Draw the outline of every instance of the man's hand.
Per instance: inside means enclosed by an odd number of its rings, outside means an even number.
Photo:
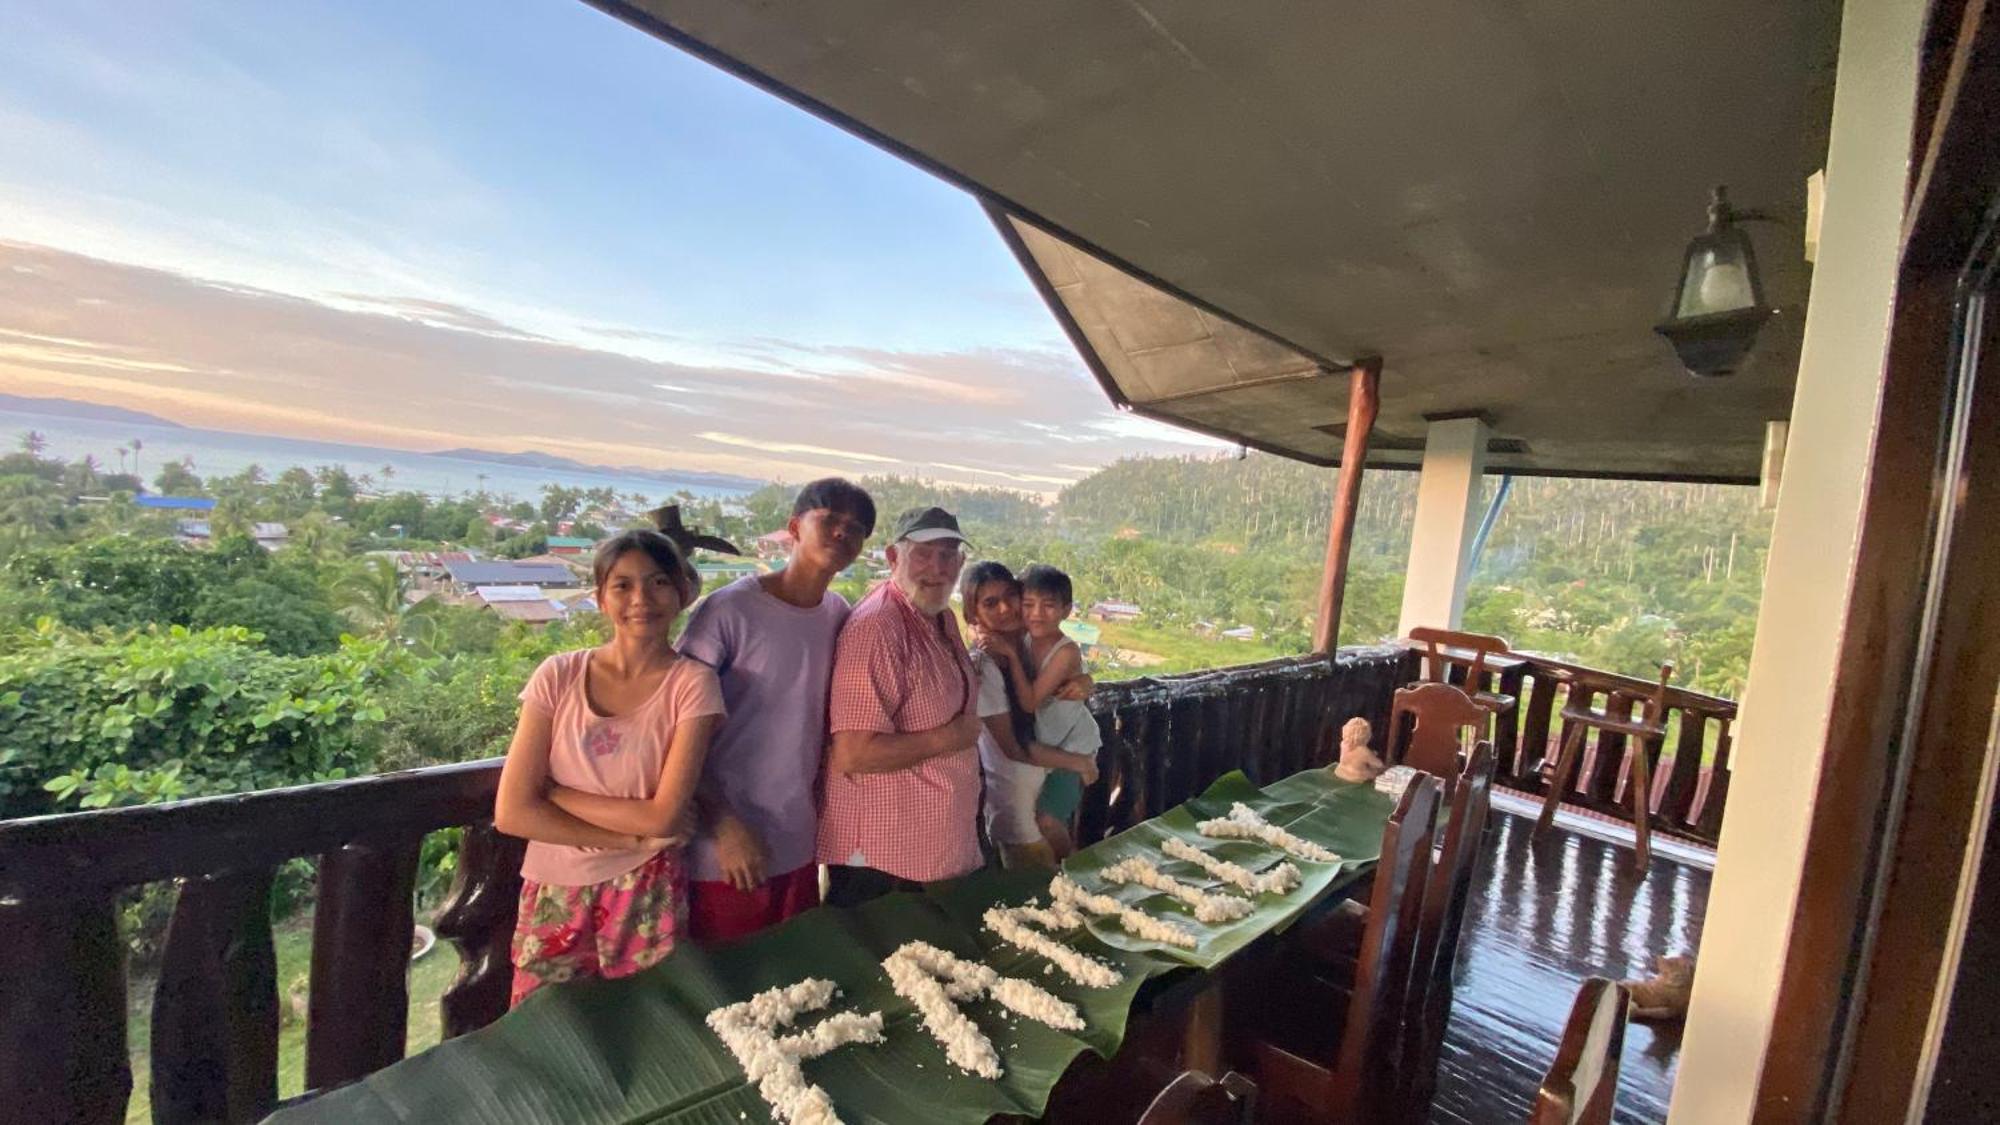
[[[1017,653],[1012,646],[1003,641],[999,643],[982,643],[982,649],[986,654],[988,658],[994,661],[1005,671],[1010,670],[1016,661]]]
[[[949,723],[941,729],[945,732],[942,753],[955,753],[975,745],[983,727],[981,720],[975,715],[961,712]]]
[[[718,861],[725,881],[738,890],[749,891],[764,883],[768,857],[756,833],[737,816],[727,815],[718,819],[715,828]]]

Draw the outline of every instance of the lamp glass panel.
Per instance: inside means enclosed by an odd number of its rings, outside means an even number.
[[[1757,304],[1751,271],[1754,267],[1738,232],[1700,236],[1691,244],[1675,314],[1678,319],[1753,308]]]

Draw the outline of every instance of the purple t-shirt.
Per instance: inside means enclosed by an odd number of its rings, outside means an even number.
[[[781,875],[813,862],[817,827],[815,789],[827,739],[827,704],[836,637],[850,609],[845,599],[829,590],[815,609],[796,607],[765,591],[756,576],[746,576],[714,592],[695,606],[678,645],[679,651],[715,669],[729,716],[712,738],[705,766],[705,784],[716,784],[737,815],[757,833],[768,854],[768,875]],[[723,878],[713,838],[704,834],[692,840],[687,853],[692,879],[714,882]]]

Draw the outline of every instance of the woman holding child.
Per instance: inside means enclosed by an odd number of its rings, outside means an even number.
[[[979,711],[986,728],[979,741],[986,782],[986,829],[1006,867],[1051,866],[1073,850],[1068,830],[1085,786],[1095,781],[1100,732],[1085,702],[1089,690],[1064,689],[1084,676],[1080,649],[1060,632],[1061,621],[1069,615],[1071,597],[1069,577],[1052,566],[1031,566],[1018,581],[1002,563],[987,561],[968,567],[960,582],[962,612],[979,645],[974,656],[981,677]]]

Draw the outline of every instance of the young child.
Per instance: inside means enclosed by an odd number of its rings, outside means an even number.
[[[960,580],[961,612],[978,645],[972,651],[979,678],[978,712],[984,726],[978,744],[985,785],[984,819],[987,835],[998,851],[1004,868],[1054,867],[1054,856],[1037,823],[1036,804],[1050,769],[1083,770],[1088,781],[1096,778],[1095,760],[1061,752],[1036,741],[1034,715],[1020,708],[993,652],[1003,649],[1020,656],[1024,640],[1021,618],[1021,584],[1002,563],[986,560],[965,568]],[[1078,692],[1087,695],[1087,683]]]
[[[724,709],[716,674],[706,665],[680,657],[669,641],[670,626],[697,593],[698,580],[670,539],[651,530],[620,533],[599,546],[593,566],[598,604],[613,634],[603,646],[554,655],[540,665],[523,691],[519,721],[502,770],[494,819],[498,830],[528,839],[513,953],[513,1005],[543,984],[589,975],[617,977],[636,973],[666,957],[686,922],[686,892],[681,843],[712,731]]]
[[[1022,616],[1027,636],[1026,659],[999,658],[1022,709],[1035,714],[1035,741],[1059,750],[1072,759],[1088,759],[1094,777],[1096,755],[1102,744],[1097,722],[1084,702],[1060,697],[1062,685],[1082,672],[1081,649],[1061,632],[1061,624],[1074,608],[1070,576],[1053,566],[1034,564],[1022,572]],[[1083,770],[1060,769],[1045,777],[1037,807],[1037,824],[1058,860],[1075,850],[1069,832],[1086,783]]]

